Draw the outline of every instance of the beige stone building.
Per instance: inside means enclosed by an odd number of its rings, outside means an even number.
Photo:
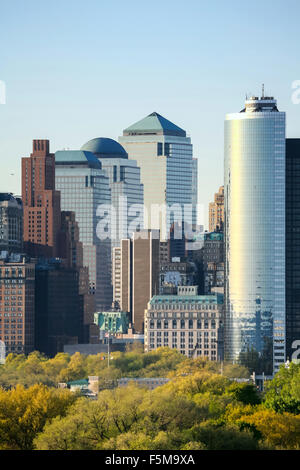
[[[214,202],[209,203],[209,232],[213,232],[218,229],[217,228],[221,229],[223,228],[224,220],[224,186],[220,186],[219,190],[214,196]]]
[[[145,352],[151,351],[161,347],[175,348],[183,354],[189,357],[196,357],[203,356],[211,360],[223,360],[223,295],[219,294],[203,295],[197,295],[197,287],[191,286],[183,286],[178,288],[178,295],[156,295],[149,301],[147,309],[145,311]]]

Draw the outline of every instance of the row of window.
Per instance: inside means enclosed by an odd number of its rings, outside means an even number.
[[[193,321],[195,320],[180,320],[180,324],[177,320],[168,321],[170,320],[166,320],[160,321],[162,320],[150,320],[149,325],[150,329],[163,329],[161,328],[167,329],[171,328],[175,329],[177,328],[186,329],[184,328],[192,329],[196,328],[199,329],[203,329],[201,328],[208,329],[215,329],[216,327],[216,323],[213,319],[211,322],[207,321],[202,322],[201,320]]]

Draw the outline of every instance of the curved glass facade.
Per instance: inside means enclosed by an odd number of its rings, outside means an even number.
[[[275,370],[285,359],[284,341],[285,335],[285,113],[278,112],[275,100],[268,98],[253,98],[246,102],[246,108],[240,113],[226,115],[225,126],[225,217],[226,285],[225,354],[228,360],[238,361],[241,353],[254,349],[262,356],[269,349],[269,358],[274,364]]]

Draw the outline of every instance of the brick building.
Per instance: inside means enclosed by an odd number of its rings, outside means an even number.
[[[61,224],[60,201],[60,196],[59,192],[55,190],[55,161],[54,154],[49,153],[49,140],[33,140],[33,151],[30,156],[22,158],[22,196],[24,215],[23,234],[25,251],[32,256],[38,256],[55,257],[57,254],[57,238]]]
[[[6,354],[13,353],[23,353],[28,354],[34,350],[35,305],[35,263],[27,257],[15,254],[9,257],[1,258],[0,261],[0,339],[5,343],[6,349]]]

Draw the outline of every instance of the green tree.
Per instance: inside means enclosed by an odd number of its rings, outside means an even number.
[[[100,448],[102,440],[110,438],[109,423],[107,417],[105,408],[100,401],[91,401],[81,398],[71,407],[66,417],[59,416],[48,423],[40,434],[35,438],[34,445],[36,449],[41,450],[95,450]]]
[[[208,422],[204,422],[196,425],[190,430],[190,441],[195,442],[200,442],[205,445],[207,450],[254,450],[258,449],[258,442],[249,430],[241,431],[236,425],[228,425],[222,426]]]
[[[35,385],[27,389],[22,386],[18,386],[14,389],[8,391],[0,390],[0,449],[6,449],[29,450],[33,448],[33,441],[37,434],[41,432],[47,421],[52,419],[57,416],[64,416],[76,397],[67,390],[50,389],[43,385]]]
[[[260,397],[254,385],[246,383],[241,383],[233,382],[227,387],[226,392],[236,400],[244,404],[256,405],[260,403],[261,401]]]
[[[261,433],[267,444],[270,444],[273,448],[282,449],[300,449],[300,415],[296,416],[290,413],[277,413],[273,410],[262,409],[254,413],[254,414],[241,417],[241,422],[248,423],[253,426]]]

